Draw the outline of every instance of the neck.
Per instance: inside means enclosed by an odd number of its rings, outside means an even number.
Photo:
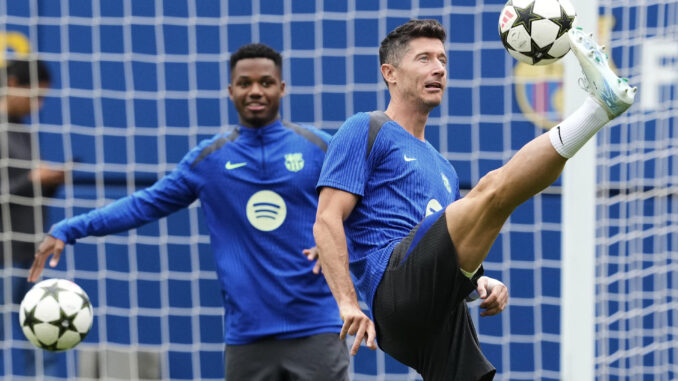
[[[425,142],[425,129],[430,109],[414,102],[404,102],[394,97],[390,101],[385,113],[389,117],[396,122],[416,138]]]

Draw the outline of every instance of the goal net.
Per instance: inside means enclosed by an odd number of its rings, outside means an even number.
[[[281,109],[283,119],[315,125],[333,134],[352,113],[385,108],[388,98],[378,70],[378,45],[388,31],[411,18],[436,18],[448,29],[448,91],[442,105],[433,111],[425,137],[455,165],[465,192],[484,174],[504,164],[521,146],[558,120],[562,109],[562,64],[538,68],[519,64],[504,51],[497,33],[497,22],[504,0],[396,0],[364,1],[280,0],[171,2],[156,0],[78,1],[1,0],[0,5],[0,42],[9,56],[27,51],[36,52],[50,67],[54,83],[42,110],[27,120],[26,127],[37,135],[41,159],[70,169],[66,182],[54,198],[34,199],[33,203],[49,205],[45,225],[106,204],[153,183],[176,166],[185,153],[200,141],[238,122],[227,92],[229,55],[246,42],[264,42],[284,54],[283,76],[289,87]],[[82,240],[66,249],[58,268],[45,271],[45,276],[72,279],[87,291],[95,308],[94,328],[77,350],[59,354],[58,380],[80,376],[84,379],[223,379],[223,310],[206,228],[198,202],[187,209],[128,233]],[[598,341],[598,368],[608,374],[623,372],[622,363],[645,360],[658,346],[663,349],[653,363],[669,367],[671,324],[671,242],[672,129],[675,125],[675,85],[662,82],[667,76],[656,76],[660,90],[656,109],[634,112],[601,138],[601,168],[605,197],[600,199],[599,272],[600,289],[598,332],[608,339]],[[484,353],[497,368],[497,379],[560,379],[560,186],[559,182],[516,210],[487,257],[486,273],[507,283],[511,294],[510,307],[499,316],[480,319],[476,302],[471,309]],[[641,77],[639,48],[648,36],[676,40],[676,2],[627,1],[603,2],[603,14],[618,17],[612,35],[612,56],[623,72],[638,84]],[[0,374],[12,379],[34,379],[19,362],[19,353],[33,350],[17,329],[18,305],[2,304],[4,333]],[[351,364],[352,380],[418,380],[419,375],[380,352],[362,348]],[[11,280],[27,276],[23,268],[2,268],[3,297],[8,301]],[[632,287],[646,285],[644,276],[652,276],[652,292]],[[43,372],[45,356],[37,351],[37,373]],[[660,315],[650,328],[645,318],[656,311]],[[662,340],[643,346],[645,334]],[[658,256],[642,251],[651,243]],[[661,66],[675,69],[675,57]],[[634,161],[642,156],[651,168],[641,164]],[[664,304],[644,303],[661,297]]]
[[[596,349],[595,370],[597,378],[603,380],[671,380],[678,376],[678,355],[676,347],[678,309],[676,288],[678,284],[676,186],[678,178],[676,138],[678,131],[678,1],[620,1],[600,0],[601,20],[608,31],[612,58],[620,74],[639,86],[639,100],[631,111],[599,135],[598,146],[596,300]]]

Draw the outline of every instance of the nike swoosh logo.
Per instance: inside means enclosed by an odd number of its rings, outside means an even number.
[[[412,158],[408,157],[405,153],[404,158],[404,160],[407,162],[409,162],[417,160],[416,158]]]
[[[229,161],[225,164],[225,168],[228,170],[231,170],[242,167],[247,165],[247,162],[236,163],[232,163]]]

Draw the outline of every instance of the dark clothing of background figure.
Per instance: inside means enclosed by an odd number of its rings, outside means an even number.
[[[33,137],[28,127],[15,118],[1,116],[0,123],[0,191],[4,197],[0,205],[0,231],[7,237],[6,233],[19,233],[18,236],[12,234],[10,246],[3,242],[0,246],[0,266],[4,266],[5,262],[11,258],[16,267],[29,268],[36,250],[36,231],[43,232],[43,226],[36,227],[36,223],[44,224],[43,206],[35,204],[34,198],[39,196],[36,191],[46,197],[52,196],[57,188],[35,186],[29,178],[31,170],[39,159],[38,153],[33,151]],[[9,202],[7,202],[7,196],[5,192],[9,192]],[[10,253],[4,253],[8,248]]]
[[[0,268],[16,269],[6,273],[10,279],[0,279],[0,302],[4,305],[13,304],[16,312],[24,296],[33,285],[27,281],[27,272],[31,265],[37,248],[36,228],[42,234],[43,226],[36,227],[36,223],[44,224],[43,206],[37,204],[34,198],[40,195],[50,198],[54,193],[57,187],[43,187],[34,185],[29,176],[31,170],[40,159],[38,152],[33,150],[33,136],[28,126],[22,124],[21,120],[0,114],[0,196],[0,231],[4,236],[0,243]],[[37,349],[15,349],[0,354],[0,362],[4,361],[4,354],[11,355],[11,370],[5,369],[8,375],[35,376],[64,376],[66,372],[65,353],[54,353],[43,351],[40,357],[36,357]],[[0,314],[0,340],[5,340],[5,335],[17,338],[23,337],[17,313]],[[11,332],[4,333],[5,319],[11,319]],[[39,375],[36,370],[36,361],[41,358],[43,372]]]

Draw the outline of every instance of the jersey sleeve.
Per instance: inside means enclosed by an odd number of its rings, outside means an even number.
[[[187,162],[192,155],[188,154],[177,168],[150,187],[136,192],[131,195],[120,199],[106,206],[72,218],[61,221],[52,227],[50,235],[63,241],[72,244],[78,239],[88,236],[102,236],[132,229],[166,216],[191,204],[197,197],[196,185],[190,183],[186,173],[191,169]]]
[[[324,187],[331,187],[364,197],[364,190],[369,171],[369,165],[366,155],[368,141],[369,119],[369,114],[359,113],[348,119],[331,139],[325,158],[317,186],[317,191]]]

